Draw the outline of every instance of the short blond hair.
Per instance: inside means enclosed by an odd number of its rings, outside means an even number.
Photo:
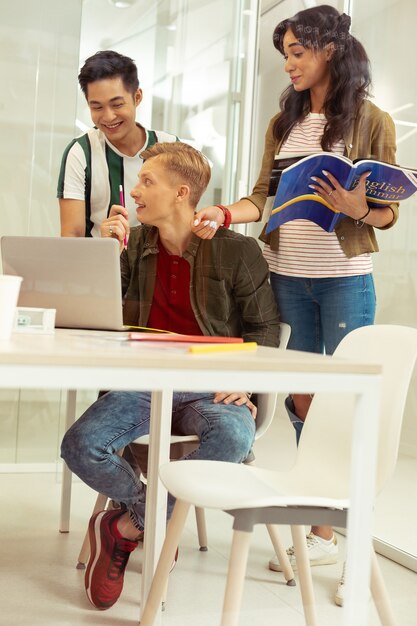
[[[180,142],[162,142],[155,144],[141,153],[141,157],[144,161],[158,157],[158,160],[166,167],[167,173],[173,174],[177,180],[179,180],[188,186],[190,190],[190,204],[194,207],[196,207],[211,178],[211,172],[209,163],[206,157],[200,152],[188,144]]]

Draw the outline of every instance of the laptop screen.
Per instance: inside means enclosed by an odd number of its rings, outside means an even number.
[[[117,330],[123,329],[119,245],[115,239],[14,236],[3,236],[0,241],[3,269],[4,274],[19,275],[23,277],[18,306],[56,309],[56,327]]]

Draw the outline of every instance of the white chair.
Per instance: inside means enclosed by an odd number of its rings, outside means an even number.
[[[264,434],[270,426],[275,413],[276,405],[276,394],[269,393],[267,394],[257,394],[256,404],[258,409],[256,423],[255,440]],[[196,435],[179,436],[171,435],[171,459],[177,459],[182,457],[186,448],[198,446],[199,440]],[[268,527],[272,542],[283,566],[283,573],[287,578],[288,584],[294,585],[294,576],[283,546],[276,531],[272,528]],[[204,509],[200,507],[195,507],[195,512],[200,550],[207,551],[207,534]],[[88,528],[78,557],[77,569],[84,569],[90,553]],[[291,333],[291,327],[285,323],[280,323],[280,349],[286,349]],[[108,506],[108,497],[99,492],[91,515],[103,510]],[[149,446],[149,436],[145,435],[131,442],[130,446]],[[120,449],[120,455],[124,452]]]
[[[256,523],[290,524],[295,548],[306,624],[310,626],[318,626],[303,524],[327,524],[346,527],[347,508],[342,508],[349,498],[352,427],[355,398],[352,394],[329,394],[317,393],[313,399],[303,431],[294,467],[287,471],[273,471],[249,466],[207,461],[193,461],[192,472],[189,465],[180,461],[161,467],[160,476],[166,487],[177,499],[141,622],[141,626],[152,626],[160,600],[161,593],[190,504],[224,510],[234,517],[234,530],[223,609],[222,626],[237,626],[251,533]],[[397,457],[402,419],[409,384],[417,354],[417,329],[398,326],[375,325],[357,329],[345,337],[335,352],[338,357],[357,358],[362,355],[367,361],[381,363],[383,367],[378,446],[376,487],[377,494],[393,473]],[[381,623],[385,626],[395,626],[395,621],[374,551],[372,555],[371,589]]]

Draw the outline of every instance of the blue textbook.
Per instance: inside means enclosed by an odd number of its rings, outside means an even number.
[[[330,172],[345,189],[352,190],[358,183],[359,177],[365,172],[371,172],[366,181],[366,197],[368,205],[372,208],[379,208],[408,198],[417,191],[417,170],[402,167],[370,159],[360,159],[354,162],[343,156],[327,152],[322,152],[297,159],[283,170],[280,166],[281,159],[275,159],[273,172],[275,190],[270,186],[270,196],[274,193],[278,186],[265,233],[269,233],[284,223],[296,219],[306,219],[314,222],[328,232],[333,231],[336,225],[345,215],[332,207],[331,203],[314,194],[309,185],[313,183],[310,177],[315,176],[326,179],[322,172],[324,170]]]

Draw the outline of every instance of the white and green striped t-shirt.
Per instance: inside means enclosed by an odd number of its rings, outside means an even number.
[[[67,147],[63,155],[58,183],[57,196],[59,198],[85,201],[86,215],[86,227],[85,236],[100,237],[100,225],[107,216],[112,205],[120,203],[119,194],[119,186],[123,185],[125,201],[125,205],[129,212],[129,221],[131,225],[137,225],[136,206],[130,195],[131,189],[136,185],[138,173],[143,163],[140,156],[143,151],[158,142],[173,142],[178,141],[178,137],[163,131],[145,130],[146,134],[145,144],[137,154],[131,157],[123,154],[109,142],[100,130],[93,128],[83,135],[73,140]]]

